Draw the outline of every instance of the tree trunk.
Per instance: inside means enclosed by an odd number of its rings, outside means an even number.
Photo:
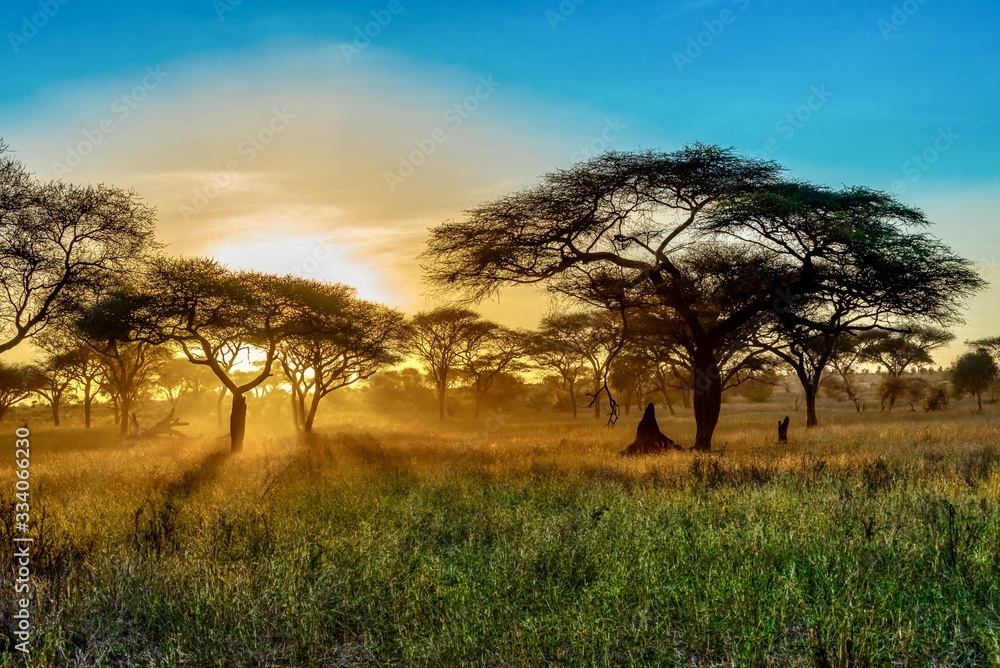
[[[601,396],[600,394],[602,385],[598,377],[594,382],[594,395],[593,399],[594,409],[594,417],[599,420],[602,416],[601,407]]]
[[[303,428],[307,434],[312,433],[314,421],[318,410],[318,406],[322,398],[318,385],[314,390],[309,410],[305,417]]]
[[[126,438],[129,434],[130,425],[129,422],[129,416],[131,409],[131,399],[124,395],[120,397],[120,408],[119,413],[120,417],[119,424],[119,435]]]
[[[231,453],[236,454],[242,452],[244,442],[246,422],[246,413],[247,409],[245,396],[241,394],[234,394],[230,419]]]
[[[981,415],[982,411],[982,406],[981,393],[976,391],[976,395],[978,404],[978,411]]]
[[[483,397],[483,393],[477,388],[475,394],[475,400],[474,417],[478,419],[480,416]]]
[[[84,408],[85,428],[91,428],[91,413],[93,397],[91,394],[91,383],[88,379],[84,386]]]
[[[440,383],[437,385],[438,401],[439,414],[439,418],[442,422],[445,418],[445,409],[446,389],[447,389],[446,385]]]
[[[718,422],[721,410],[722,386],[720,373],[713,352],[696,354],[694,361],[694,373],[695,379],[693,395],[693,403],[696,426],[696,435],[694,449],[701,451],[710,451],[713,434]]]
[[[58,395],[54,395],[51,404],[52,415],[55,428],[60,426],[60,417],[59,413],[60,403],[60,398]]]
[[[302,431],[303,427],[298,400],[298,392],[294,388],[290,396],[292,408],[292,414],[294,425],[297,431]]]
[[[818,426],[818,420],[816,408],[817,390],[815,386],[809,383],[804,386],[806,402],[807,416],[807,428],[813,428]]]
[[[577,400],[575,390],[575,383],[570,382],[568,388],[569,396],[572,409],[573,419],[576,420],[578,416],[578,411]]]

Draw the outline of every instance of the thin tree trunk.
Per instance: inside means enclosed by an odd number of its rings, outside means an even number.
[[[60,419],[59,412],[60,400],[59,396],[54,394],[53,398],[51,402],[52,415],[55,427],[60,427]]]
[[[310,405],[310,407],[305,419],[304,427],[305,433],[312,433],[313,426],[316,414],[317,414],[319,404],[322,398],[322,395],[317,386],[314,390]]]
[[[446,390],[447,388],[445,384],[439,383],[437,384],[439,419],[443,421],[445,418],[445,408]]]
[[[247,409],[245,396],[241,394],[234,394],[230,419],[231,453],[236,454],[241,453],[243,449],[246,424],[246,415]]]

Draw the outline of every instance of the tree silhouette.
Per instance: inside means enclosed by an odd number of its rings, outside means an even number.
[[[450,306],[445,306],[433,310],[418,313],[410,319],[407,346],[410,353],[422,363],[434,384],[437,395],[439,419],[444,420],[446,412],[446,394],[449,387],[455,380],[461,364],[461,356],[468,341],[476,336],[483,321],[480,315],[468,309]]]
[[[967,393],[976,396],[978,407],[978,412],[982,413],[982,393],[992,384],[997,381],[1000,370],[989,351],[981,348],[962,355],[953,365],[950,372],[954,390],[957,397]]]
[[[13,365],[0,362],[0,421],[4,417],[9,409],[16,404],[30,397],[36,389],[39,378],[30,365]]]
[[[640,289],[651,289],[659,305],[671,312],[682,326],[673,334],[688,353],[694,377],[695,448],[708,451],[719,416],[723,384],[719,368],[720,354],[733,344],[727,339],[737,332],[749,333],[755,320],[798,298],[856,289],[862,299],[874,288],[879,296],[896,287],[904,291],[898,307],[918,312],[947,311],[982,284],[968,263],[928,236],[908,232],[904,227],[925,222],[921,214],[884,194],[859,188],[835,193],[786,181],[782,169],[775,163],[744,158],[727,149],[696,144],[674,152],[606,153],[571,168],[547,174],[539,185],[473,208],[464,220],[447,222],[432,230],[424,257],[429,280],[443,288],[458,288],[470,299],[482,299],[509,284],[544,283],[552,290],[582,298],[607,289],[628,296]],[[820,210],[826,195],[842,197],[852,215],[786,215],[800,206]],[[861,278],[874,266],[885,281],[868,287]],[[861,270],[849,282],[839,264]],[[921,287],[906,290],[908,280]]]
[[[311,433],[317,411],[322,399],[334,391],[372,377],[379,370],[397,363],[402,359],[398,352],[406,333],[405,319],[401,313],[382,305],[358,299],[353,288],[342,285],[311,283],[301,294],[301,303],[292,329],[302,333],[288,335],[278,346],[278,358],[292,391],[293,415],[297,427],[307,433]]]
[[[475,407],[474,412],[475,417],[480,417],[483,400],[494,384],[498,377],[523,369],[524,365],[521,359],[526,351],[527,339],[525,334],[486,320],[481,321],[469,327],[466,339],[462,343],[458,357],[462,372],[469,378],[474,394]]]
[[[208,367],[233,396],[230,424],[230,444],[232,453],[242,452],[246,426],[246,394],[263,383],[271,376],[279,342],[289,334],[303,281],[248,271],[230,271],[215,261],[203,258],[163,259],[150,270],[146,287],[145,329],[152,342],[172,342],[178,346],[190,362]],[[249,345],[260,357],[260,366],[250,376],[237,382],[234,371],[226,365],[226,352]]]
[[[4,152],[0,144],[0,287],[0,353],[12,349],[24,340],[42,332],[50,322],[71,314],[105,283],[144,262],[156,248],[154,240],[154,212],[134,193],[103,186],[80,186],[58,182],[46,184],[37,182],[20,164]]]

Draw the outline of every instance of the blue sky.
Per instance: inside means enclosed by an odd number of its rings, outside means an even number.
[[[106,181],[137,188],[159,208],[165,239],[179,250],[245,257],[258,264],[272,259],[274,225],[291,225],[281,236],[303,242],[281,262],[295,264],[318,237],[342,236],[347,256],[370,255],[383,265],[406,265],[398,280],[379,283],[377,266],[355,266],[356,282],[370,279],[372,294],[404,306],[420,305],[414,256],[428,225],[460,214],[469,204],[531,182],[537,175],[601,148],[676,147],[693,140],[721,144],[775,158],[804,178],[833,185],[862,184],[897,192],[904,200],[924,207],[936,224],[934,232],[983,266],[987,279],[1000,278],[1000,234],[995,215],[1000,177],[1000,136],[996,111],[1000,102],[1000,6],[993,2],[928,0],[779,3],[762,0],[697,0],[658,2],[566,1],[450,3],[410,0],[355,2],[184,0],[166,3],[7,2],[0,10],[1,134],[39,176]],[[413,178],[396,189],[386,188],[386,178],[438,125],[448,134]],[[284,105],[296,119],[251,163],[240,156],[241,139],[270,123],[271,111]],[[235,157],[240,162],[239,184],[202,204],[195,224],[183,212],[208,180]],[[460,128],[441,123],[442,112],[476,91],[482,76],[499,82]],[[170,76],[145,93],[128,120],[109,111],[114,100],[140,86],[149,67],[162,67]],[[55,166],[107,117],[115,127],[70,174],[59,174]],[[1000,333],[995,291],[978,300],[969,333]],[[368,247],[360,229],[377,227],[393,239]],[[233,238],[234,228],[253,231],[251,242]],[[370,42],[353,42],[368,27]]]

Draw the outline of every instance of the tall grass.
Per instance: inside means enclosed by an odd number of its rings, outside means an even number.
[[[360,416],[329,425],[308,442],[265,434],[249,441],[246,454],[231,459],[218,439],[119,446],[108,430],[38,430],[32,467],[38,551],[32,665],[149,666],[731,665],[736,666],[1000,666],[1000,449],[997,423],[972,415],[834,413],[818,431],[793,430],[791,445],[774,444],[772,415],[732,408],[720,428],[717,452],[705,456],[686,452],[639,460],[615,457],[631,439],[633,425],[608,430],[590,421],[549,421],[546,416],[516,415],[490,424],[412,425]],[[674,440],[690,443],[694,424],[684,417],[660,422]],[[6,620],[0,635],[0,665],[17,665]],[[9,555],[4,559],[2,591],[11,592]],[[3,619],[10,620],[13,595],[0,596]],[[10,490],[11,467],[4,461],[0,482]],[[7,545],[11,514],[4,508],[2,532]]]

